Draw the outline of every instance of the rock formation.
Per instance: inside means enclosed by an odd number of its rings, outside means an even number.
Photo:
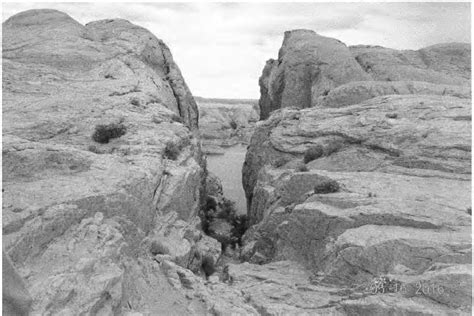
[[[283,314],[340,315],[470,314],[471,310],[471,174],[471,104],[469,87],[470,67],[463,44],[438,45],[415,52],[401,52],[375,47],[350,47],[307,30],[286,33],[278,61],[267,63],[262,80],[261,117],[269,119],[256,124],[243,170],[251,224],[242,241],[241,262],[223,254],[220,242],[203,234],[199,216],[204,197],[220,198],[222,189],[217,178],[207,175],[199,138],[197,106],[165,44],[146,30],[123,20],[105,20],[82,25],[63,13],[53,10],[30,10],[11,17],[3,25],[3,222],[4,278],[4,312],[57,315],[279,315]],[[212,109],[201,121],[212,123],[219,114],[244,126],[248,115]]]
[[[199,128],[203,146],[203,151],[208,154],[216,154],[223,153],[223,147],[232,146],[238,144],[248,144],[253,133],[255,124],[259,120],[258,108],[255,100],[211,99],[197,98],[200,116],[199,121]]]
[[[321,37],[310,31],[287,32],[277,61],[267,62],[261,78],[261,118],[269,118],[257,125],[251,140],[243,170],[243,182],[247,197],[249,218],[253,225],[244,236],[243,259],[264,267],[289,261],[312,273],[312,295],[318,290],[332,296],[336,291],[321,288],[325,286],[338,288],[339,298],[331,298],[324,308],[334,308],[342,314],[471,314],[471,133],[470,48],[469,44],[449,44],[437,45],[417,51],[397,51],[379,47],[356,46],[348,48],[338,41]],[[378,284],[370,294],[359,289],[368,284]],[[332,64],[345,65],[342,71],[336,67],[325,67]],[[324,64],[315,67],[317,61]]]
[[[339,106],[355,104],[379,95],[400,94],[437,94],[470,97],[470,45],[461,43],[441,44],[414,51],[401,51],[375,46],[358,46],[348,47],[336,39],[327,38],[309,30],[295,30],[286,32],[277,60],[271,59],[267,61],[259,81],[261,94],[259,103],[260,107],[261,119],[266,119],[273,110],[288,107],[306,108],[317,106]]]
[[[31,312],[35,314],[111,314],[137,312],[156,314],[191,313],[193,308],[204,308],[201,303],[190,304],[183,294],[169,284],[154,255],[167,255],[171,261],[200,273],[200,261],[205,255],[219,257],[221,245],[200,233],[197,216],[203,174],[201,153],[197,137],[198,115],[197,106],[166,45],[147,30],[120,19],[93,22],[83,26],[64,13],[53,10],[32,10],[17,14],[3,23],[3,248],[24,280],[33,301]],[[92,139],[93,133],[103,133],[100,144]]]

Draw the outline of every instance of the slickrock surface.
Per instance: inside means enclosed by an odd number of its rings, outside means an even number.
[[[243,173],[252,226],[246,233],[240,256],[244,263],[223,255],[220,243],[201,232],[198,211],[206,182],[209,196],[220,197],[222,189],[217,178],[205,175],[199,136],[197,106],[165,44],[149,32],[124,20],[105,20],[82,25],[65,14],[54,10],[31,10],[13,16],[3,24],[3,250],[11,261],[4,261],[4,271],[11,271],[9,280],[4,277],[4,314],[14,309],[30,309],[30,314],[65,315],[430,315],[455,315],[471,313],[471,217],[466,210],[470,208],[471,104],[469,87],[470,65],[465,62],[465,44],[436,45],[416,53],[369,47],[348,47],[336,40],[322,37],[311,31],[287,32],[278,61],[269,62],[262,78],[261,118],[251,140]],[[211,136],[227,117],[241,126],[255,118],[242,108],[231,113],[209,107],[209,113],[201,116]],[[98,125],[115,126],[114,137],[102,144],[91,139]],[[302,158],[309,147],[314,147],[312,159],[304,166]]]
[[[218,154],[223,153],[223,148],[239,144],[248,144],[253,133],[255,124],[259,119],[257,100],[219,99],[214,99],[196,98],[199,109],[199,128],[203,146],[203,151],[208,154]]]
[[[158,314],[187,314],[191,310],[205,308],[198,300],[187,299],[182,292],[173,289],[153,256],[167,251],[171,259],[202,274],[200,262],[205,254],[220,257],[220,245],[202,234],[198,229],[197,215],[203,174],[201,154],[197,138],[198,114],[197,106],[166,45],[149,32],[124,20],[104,20],[81,25],[66,14],[53,10],[33,10],[20,13],[7,20],[3,25],[3,246],[22,277],[33,300],[32,313],[72,315],[85,314],[120,314],[131,312]],[[113,124],[126,128],[125,134],[106,143],[96,143],[91,137],[97,125]]]
[[[376,96],[398,94],[434,94],[470,97],[470,78],[471,70],[470,45],[461,43],[438,44],[415,51],[406,50],[401,51],[375,46],[356,46],[348,47],[338,40],[321,36],[311,30],[295,30],[286,32],[277,60],[271,59],[267,61],[259,81],[261,94],[259,103],[261,119],[267,119],[273,110],[288,107],[306,108],[317,106],[344,106],[358,103]]]
[[[266,120],[258,123],[250,144],[243,170],[243,181],[248,203],[248,214],[253,225],[244,236],[243,259],[263,267],[286,260],[297,262],[312,273],[313,284],[338,287],[340,297],[324,307],[335,307],[339,313],[352,315],[471,314],[471,293],[471,137],[470,44],[445,44],[432,46],[418,51],[399,51],[378,47],[365,46],[347,47],[330,39],[323,38],[310,31],[293,31],[286,34],[278,60],[267,63],[260,81],[262,90],[260,102],[262,119],[274,111]],[[365,75],[356,66],[345,82],[326,79],[322,70],[317,80],[303,81],[303,74],[315,68],[311,60],[333,56],[332,62],[347,65],[351,58],[344,52],[350,52]],[[374,293],[360,288],[386,276],[397,287]],[[285,94],[298,93],[313,93],[304,102],[292,97],[293,102],[283,102]],[[307,65],[297,71],[291,62]],[[352,294],[345,298],[340,294],[348,291]],[[327,68],[342,74],[337,68]]]

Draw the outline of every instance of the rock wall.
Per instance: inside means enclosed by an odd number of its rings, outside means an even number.
[[[248,203],[248,215],[252,225],[244,237],[242,258],[263,269],[289,261],[291,266],[301,265],[303,270],[310,271],[312,301],[324,301],[324,293],[338,293],[339,297],[323,307],[336,309],[325,312],[344,315],[425,313],[429,315],[444,314],[470,314],[471,308],[471,149],[470,46],[463,44],[442,44],[416,51],[396,51],[378,47],[357,46],[343,49],[350,52],[365,74],[345,82],[331,81],[305,81],[304,70],[292,77],[274,74],[291,72],[288,63],[289,55],[303,62],[300,52],[311,52],[315,57],[324,56],[327,51],[313,45],[309,38],[318,44],[323,40],[314,33],[306,31],[293,31],[299,35],[289,42],[287,32],[278,60],[267,63],[260,81],[262,94],[260,104],[264,120],[258,123],[249,146],[243,170],[243,181]],[[282,102],[282,95],[308,94],[311,88],[313,98],[294,97],[292,102]],[[333,63],[345,65],[351,58],[333,53]],[[374,282],[378,283],[370,294],[361,288]],[[331,49],[345,47],[330,41],[324,39]],[[335,292],[323,289],[324,285],[337,288]],[[329,86],[327,93],[313,92]],[[330,71],[343,73],[333,66]]]
[[[24,280],[32,301],[31,314],[120,314],[137,312],[155,314],[188,314],[205,307],[201,302],[186,299],[184,293],[171,286],[155,255],[165,255],[171,261],[202,275],[201,261],[207,254],[216,260],[220,255],[220,244],[199,232],[198,216],[203,179],[203,160],[197,133],[198,113],[196,104],[167,46],[147,30],[120,19],[96,21],[83,26],[64,13],[53,10],[31,10],[14,15],[3,24],[3,248]]]
[[[378,46],[346,46],[338,40],[321,36],[310,30],[294,30],[285,32],[283,43],[276,60],[271,59],[266,63],[259,81],[261,94],[259,104],[261,111],[261,119],[267,119],[271,112],[277,109],[288,107],[305,108],[317,106],[338,106],[355,104],[379,95],[396,94],[452,94],[470,96],[470,45],[461,43],[440,44],[414,51],[409,50],[399,51]],[[348,100],[341,100],[341,93]]]

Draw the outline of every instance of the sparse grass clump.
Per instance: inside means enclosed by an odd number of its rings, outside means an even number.
[[[302,164],[300,165],[296,168],[297,173],[298,172],[307,172],[309,171],[308,167],[304,164]]]
[[[181,151],[178,145],[172,142],[168,142],[166,145],[165,150],[163,155],[165,159],[175,160],[179,157],[180,151]]]
[[[291,160],[285,157],[280,157],[273,161],[272,166],[276,168],[279,168],[283,166]]]
[[[340,189],[339,183],[334,180],[326,177],[323,177],[320,182],[316,184],[314,188],[314,193],[317,194],[325,194],[338,192]]]
[[[150,247],[150,252],[153,254],[151,255],[165,254],[169,254],[169,249],[159,241],[153,241]]]
[[[303,160],[305,164],[314,160],[322,156],[324,152],[322,146],[320,145],[316,145],[307,149],[304,154],[304,158]]]
[[[205,255],[202,260],[201,266],[203,271],[204,271],[206,278],[207,278],[213,274],[216,271],[214,259],[210,256],[209,255]]]
[[[237,124],[233,119],[230,123],[231,128],[235,130],[236,128],[237,130],[238,125]]]
[[[95,128],[95,132],[93,133],[92,138],[95,142],[102,143],[104,144],[109,142],[111,140],[109,139],[118,138],[122,136],[126,133],[127,129],[126,126],[120,123],[119,124],[115,123],[110,123],[112,124],[104,125],[97,125]]]

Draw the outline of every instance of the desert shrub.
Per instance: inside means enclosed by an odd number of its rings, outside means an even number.
[[[95,131],[92,136],[93,140],[99,143],[108,143],[110,139],[117,138],[122,136],[126,133],[127,129],[126,126],[120,123],[119,124],[115,123],[110,123],[112,124],[104,125],[98,125],[95,127]]]
[[[322,146],[320,145],[316,145],[311,147],[310,147],[305,151],[304,156],[304,162],[305,164],[318,158],[322,156],[324,152]]]
[[[221,204],[221,210],[218,214],[218,217],[224,219],[228,222],[231,223],[231,222],[236,215],[236,213],[235,202],[225,198],[223,198],[223,202]]]
[[[140,104],[140,100],[137,98],[132,98],[130,102],[131,104],[135,106],[139,106]]]
[[[314,193],[317,194],[325,194],[337,192],[341,189],[339,185],[335,180],[325,177],[314,186]]]
[[[214,259],[209,255],[204,255],[201,265],[203,271],[204,271],[206,278],[210,276],[216,271]]]
[[[178,145],[170,141],[166,145],[163,155],[164,158],[172,160],[176,160],[179,156],[181,150]]]
[[[304,164],[299,165],[296,169],[296,171],[301,172],[307,172],[309,171],[308,167]]]
[[[235,130],[236,128],[237,130],[238,125],[237,124],[234,120],[231,120],[230,123],[231,128]]]
[[[240,246],[242,245],[242,237],[245,233],[248,227],[248,218],[246,214],[241,214],[243,215],[238,215],[233,218],[232,225],[233,226],[232,231],[232,236],[234,241]],[[233,246],[235,247],[235,243]]]
[[[286,157],[280,157],[273,161],[272,165],[274,166],[272,167],[279,168],[281,167],[290,161],[290,159]]]
[[[169,254],[169,249],[161,242],[156,240],[152,242],[150,247],[150,251],[153,255],[164,254]]]
[[[248,220],[246,215],[237,215],[237,211],[235,207],[235,202],[225,198],[223,200],[220,204],[217,204],[214,198],[208,196],[204,204],[199,213],[202,229],[205,234],[213,234],[209,231],[209,227],[216,218],[223,220],[230,224],[232,228],[229,236],[219,236],[218,239],[222,246],[222,251],[225,251],[229,245],[234,248],[237,244],[241,246],[241,239],[248,226]]]

